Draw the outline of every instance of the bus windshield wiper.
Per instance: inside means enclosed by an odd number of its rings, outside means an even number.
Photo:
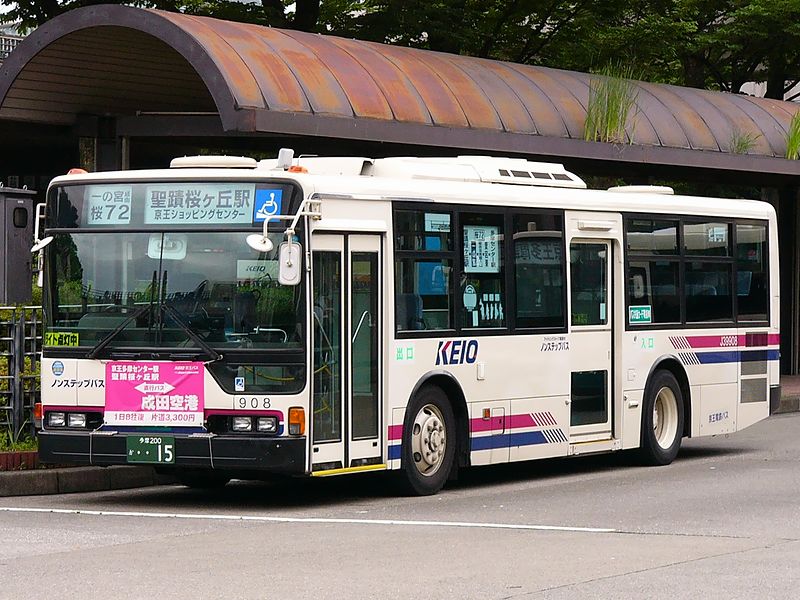
[[[87,358],[91,359],[95,359],[103,349],[107,347],[112,340],[117,335],[127,326],[133,321],[150,309],[150,306],[143,306],[134,311],[114,329],[96,343],[87,354]]]
[[[198,335],[191,328],[183,319],[182,315],[171,305],[165,303],[161,305],[160,310],[167,313],[173,319],[180,329],[184,331],[192,341],[208,355],[211,360],[215,362],[220,360],[224,357],[213,348]]]

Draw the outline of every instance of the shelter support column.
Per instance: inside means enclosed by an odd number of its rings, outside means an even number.
[[[780,365],[782,374],[800,374],[800,247],[798,243],[800,228],[800,189],[794,187],[762,188],[762,199],[769,202],[775,207],[778,217],[778,227],[780,262],[780,299],[781,356]]]
[[[129,137],[117,135],[117,119],[112,117],[81,116],[76,123],[76,130],[78,137],[80,166],[90,172],[125,169],[129,168]]]

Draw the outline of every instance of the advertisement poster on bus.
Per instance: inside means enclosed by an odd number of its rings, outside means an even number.
[[[186,426],[197,427],[203,425],[204,401],[204,367],[202,362],[111,362],[106,365],[106,401],[105,424],[119,426]]]

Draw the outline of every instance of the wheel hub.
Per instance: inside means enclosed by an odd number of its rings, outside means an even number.
[[[443,416],[436,406],[430,404],[423,407],[416,416],[413,427],[412,436],[412,451],[415,464],[420,473],[427,476],[433,475],[440,467],[444,458],[446,447],[446,435]]]

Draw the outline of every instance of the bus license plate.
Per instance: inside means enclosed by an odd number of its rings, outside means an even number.
[[[175,449],[174,437],[164,436],[127,436],[127,463],[155,463],[170,464],[175,462]]]

